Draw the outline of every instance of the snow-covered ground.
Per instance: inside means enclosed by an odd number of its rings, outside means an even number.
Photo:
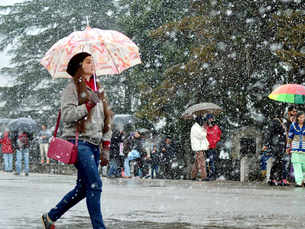
[[[241,184],[237,182],[203,182],[181,181],[125,179],[109,179],[103,178],[103,199],[102,204],[104,218],[108,229],[132,228],[145,229],[179,229],[202,228],[258,228],[275,229],[304,228],[305,220],[304,189],[291,187],[287,188],[273,188],[260,184]],[[32,174],[28,177],[0,172],[0,228],[12,229],[31,228],[41,228],[40,217],[41,213],[46,212],[58,202],[66,192],[73,188],[75,177],[71,176],[63,176]],[[85,200],[73,208],[57,222],[57,228],[71,228],[75,229],[91,227],[85,203]]]

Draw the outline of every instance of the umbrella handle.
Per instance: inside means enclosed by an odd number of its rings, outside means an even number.
[[[86,16],[87,27],[89,27],[89,16]]]
[[[93,76],[94,82],[94,91],[97,91],[97,87],[96,78],[96,68],[95,63],[93,58],[94,68],[94,72]]]
[[[97,91],[97,87],[96,78],[96,74],[93,75],[94,81],[94,91]]]

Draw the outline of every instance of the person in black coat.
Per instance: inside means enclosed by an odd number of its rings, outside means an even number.
[[[171,169],[172,162],[176,157],[176,151],[171,139],[172,138],[166,137],[164,143],[162,144],[161,145],[159,152],[160,152],[161,162],[162,167],[163,177],[168,178],[172,178]]]
[[[113,134],[112,135],[110,149],[110,164],[108,172],[108,176],[111,177],[116,176],[114,177],[118,177],[121,175],[120,170],[119,168],[121,167],[120,164],[120,145],[123,141],[124,133],[123,131],[114,130]]]
[[[269,123],[268,128],[265,133],[263,150],[267,150],[270,149],[272,153],[273,161],[273,162],[270,174],[270,180],[267,182],[271,185],[283,185],[283,181],[287,178],[283,176],[284,174],[284,167],[285,165],[283,160],[285,156],[286,152],[287,132],[286,126],[285,124],[286,120],[282,118],[278,117],[279,118],[275,118]]]

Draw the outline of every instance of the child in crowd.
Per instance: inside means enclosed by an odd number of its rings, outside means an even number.
[[[160,177],[159,176],[159,171],[160,159],[160,155],[158,151],[157,152],[157,148],[158,147],[154,146],[150,156],[151,158],[151,178],[154,179],[154,174],[156,174],[156,178]]]

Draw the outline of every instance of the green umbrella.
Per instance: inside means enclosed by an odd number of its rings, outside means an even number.
[[[281,86],[276,89],[268,96],[270,99],[282,102],[290,103],[295,104],[304,104],[305,100],[305,86],[297,84],[287,84]]]

